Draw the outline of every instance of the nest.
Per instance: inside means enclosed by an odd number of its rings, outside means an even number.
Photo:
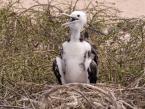
[[[122,87],[118,85],[107,84],[103,83],[99,83],[95,85],[84,84],[72,83],[74,84],[58,85],[48,85],[24,84],[20,84],[15,87],[15,89],[8,89],[12,92],[10,97],[5,97],[5,99],[1,100],[0,104],[0,108],[3,109],[144,109],[145,107],[145,87],[140,87],[128,88]]]

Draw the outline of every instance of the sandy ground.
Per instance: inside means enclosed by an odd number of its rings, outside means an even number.
[[[113,3],[112,7],[113,6],[117,8],[122,11],[119,15],[123,17],[138,17],[145,16],[145,0],[99,0],[97,1],[103,2],[107,3],[106,4],[111,2],[112,3]],[[32,0],[21,0],[23,4],[23,6],[27,8],[33,5],[34,3],[34,1]],[[81,7],[81,8],[85,6],[88,3],[86,2],[92,1],[96,1],[94,0],[78,0],[80,1],[79,3],[79,7]],[[73,2],[77,0],[57,0],[57,1],[61,3],[61,2],[65,2],[65,3],[73,1]],[[10,1],[8,0],[0,0],[0,5],[1,5],[5,2]],[[42,3],[46,3],[49,1],[47,0],[38,0]],[[56,1],[56,0],[52,0],[55,1]]]

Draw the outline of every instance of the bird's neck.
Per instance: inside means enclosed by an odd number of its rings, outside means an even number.
[[[80,39],[80,32],[82,31],[78,30],[71,30],[71,36],[70,40],[73,41],[79,41]]]

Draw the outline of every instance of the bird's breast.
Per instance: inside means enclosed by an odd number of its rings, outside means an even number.
[[[78,42],[79,43],[75,43],[71,42],[73,43],[69,43],[63,47],[64,53],[65,54],[63,54],[65,59],[67,60],[72,59],[80,59],[84,58],[85,50],[86,52],[84,45],[82,43]]]
[[[65,78],[67,82],[67,83],[72,82],[80,82],[84,83],[82,82],[86,83],[87,79],[87,74],[85,70],[83,65],[84,59],[84,57],[86,50],[83,44],[81,42],[79,43],[69,43],[63,47],[63,58],[65,61]]]

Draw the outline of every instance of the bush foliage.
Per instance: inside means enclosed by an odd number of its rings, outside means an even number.
[[[52,71],[52,62],[59,53],[59,48],[63,42],[69,37],[68,29],[61,26],[64,22],[68,19],[60,14],[64,12],[69,13],[76,9],[76,5],[69,4],[65,5],[65,11],[58,7],[50,3],[48,4],[38,4],[33,6],[28,9],[23,9],[18,12],[15,8],[15,4],[19,4],[19,2],[12,2],[0,8],[0,73],[0,84],[7,85],[14,85],[15,83],[22,82],[46,83],[50,84],[56,82],[54,75]],[[127,85],[143,73],[143,69],[145,57],[145,22],[143,18],[134,18],[130,19],[118,17],[116,14],[118,10],[100,3],[98,3],[92,7],[86,7],[85,11],[87,11],[88,17],[88,24],[85,29],[89,34],[90,40],[96,45],[99,58],[99,82],[108,82],[119,83],[123,85]]]

